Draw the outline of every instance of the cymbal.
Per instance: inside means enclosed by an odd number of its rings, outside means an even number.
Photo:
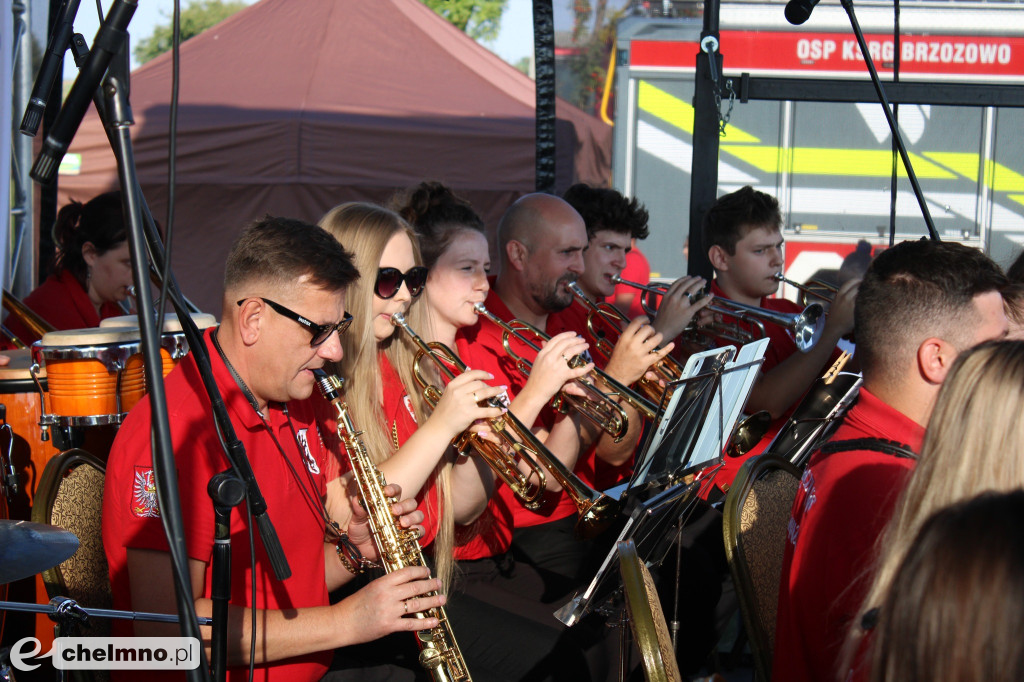
[[[61,528],[35,522],[0,519],[0,584],[4,584],[35,575],[64,561],[75,553],[79,545],[79,540],[74,534]]]

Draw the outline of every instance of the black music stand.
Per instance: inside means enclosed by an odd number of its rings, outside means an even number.
[[[573,626],[592,610],[608,614],[613,610],[612,601],[621,591],[618,569],[618,543],[631,539],[635,542],[639,556],[645,559],[649,566],[660,564],[676,535],[672,528],[684,522],[684,517],[693,507],[700,484],[695,482],[688,485],[679,484],[636,504],[632,510],[622,529],[589,585],[553,614],[567,626]]]
[[[681,379],[669,383],[663,396],[654,427],[648,434],[633,476],[629,483],[606,492],[622,500],[629,515],[615,542],[588,586],[555,612],[555,617],[570,627],[591,611],[606,612],[611,601],[619,592],[617,548],[619,542],[633,539],[639,556],[649,566],[660,565],[694,509],[702,482],[682,483],[684,476],[721,460],[729,434],[747,400],[768,342],[763,339],[741,347],[739,352],[730,346],[693,355],[687,362]]]
[[[654,426],[649,432],[639,454],[632,479],[619,491],[622,501],[644,497],[654,490],[661,490],[690,474],[720,463],[730,435],[747,401],[767,346],[767,340],[763,339],[742,346],[738,352],[732,345],[695,354],[688,359],[681,379],[668,383]]]

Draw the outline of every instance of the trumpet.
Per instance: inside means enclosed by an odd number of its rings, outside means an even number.
[[[647,419],[654,420],[658,408],[638,393],[596,368],[589,374],[573,382],[588,396],[582,397],[563,392],[559,398],[578,411],[584,417],[614,437],[616,442],[621,441],[628,429],[628,415],[615,398],[620,398]],[[511,349],[511,336],[515,337],[538,353],[542,347],[529,337],[544,342],[550,340],[548,335],[522,320],[504,321],[486,309],[482,303],[477,303],[474,307],[477,313],[486,317],[504,330],[503,337],[503,348],[515,362],[519,371],[525,375],[529,374],[532,364]],[[576,368],[588,364],[586,358],[578,355],[566,360],[570,367]],[[596,387],[595,380],[599,380],[611,389],[607,394]]]
[[[545,468],[575,503],[578,516],[575,531],[580,538],[594,537],[606,528],[619,510],[619,504],[603,493],[593,490],[553,455],[521,421],[509,411],[501,416],[487,421],[491,429],[503,443],[497,444],[479,437],[469,431],[465,432],[453,443],[457,450],[464,453],[467,445],[473,448],[528,509],[539,509],[546,482]],[[442,390],[431,384],[423,375],[419,363],[428,356],[449,381],[467,370],[466,366],[450,348],[439,342],[426,342],[409,326],[402,313],[394,313],[391,318],[392,324],[405,331],[419,348],[414,360],[414,376],[424,393],[425,400],[434,408],[441,397]],[[505,407],[500,399],[496,397],[486,401],[491,407]],[[520,458],[531,471],[527,474],[519,469]],[[537,484],[530,484],[535,477]]]
[[[594,342],[594,350],[607,360],[611,357],[615,344],[604,331],[598,328],[596,317],[600,317],[615,332],[621,335],[624,328],[630,321],[618,308],[609,303],[592,301],[583,291],[575,281],[566,285],[573,295],[585,306],[589,309],[586,325],[588,334]],[[667,383],[681,378],[683,368],[674,358],[667,356],[649,368],[658,376],[658,380],[649,380],[645,374],[637,383],[638,390],[653,403],[660,403],[664,391],[659,379]]]
[[[774,274],[774,278],[781,283],[791,286],[801,292],[800,298],[801,304],[807,305],[810,298],[816,298],[825,303],[831,303],[839,291],[838,287],[819,279],[812,279],[804,284],[800,284],[785,277],[784,273],[781,272]]]
[[[343,381],[338,377],[317,369],[317,387],[335,409],[338,435],[346,449],[355,481],[367,513],[374,541],[386,572],[391,573],[407,566],[427,566],[416,535],[409,530],[401,528],[392,513],[391,506],[395,500],[384,495],[386,481],[371,459],[365,445],[352,421],[347,404],[341,392]],[[421,666],[429,672],[434,682],[471,682],[471,678],[443,606],[429,610],[426,615],[438,618],[438,624],[435,628],[416,631],[416,638],[420,651],[418,659]],[[416,614],[416,618],[423,618],[423,614]]]
[[[751,325],[758,330],[757,335],[742,329],[737,325],[728,325],[712,328],[711,334],[741,343],[765,337],[764,322],[770,323],[784,328],[790,333],[798,349],[803,352],[810,350],[817,342],[824,328],[825,319],[823,306],[819,303],[810,303],[799,313],[783,313],[726,299],[717,298],[706,309]],[[667,289],[666,285],[650,286],[624,280],[620,277],[613,276],[612,281],[643,290],[646,295],[663,295]],[[650,312],[646,297],[642,302],[644,309]],[[657,312],[656,306],[653,312]]]

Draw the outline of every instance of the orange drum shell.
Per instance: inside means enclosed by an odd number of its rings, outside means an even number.
[[[109,371],[101,360],[84,358],[78,359],[46,359],[49,403],[49,411],[55,415],[69,417],[84,417],[127,413],[141,398],[146,393],[141,357],[137,355],[129,359],[122,373],[120,390],[121,404],[119,410],[117,405],[118,373]]]

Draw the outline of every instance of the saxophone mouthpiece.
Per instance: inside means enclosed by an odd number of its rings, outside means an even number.
[[[336,376],[329,374],[321,368],[317,368],[312,370],[317,385],[322,394],[329,400],[333,400],[338,397],[338,394],[343,384],[343,380]]]

